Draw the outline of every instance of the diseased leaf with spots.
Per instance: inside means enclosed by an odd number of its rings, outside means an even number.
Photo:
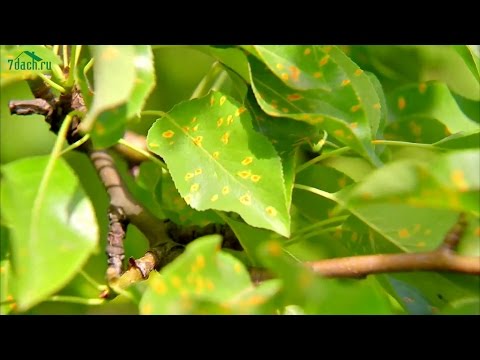
[[[388,96],[388,107],[390,111],[390,121],[399,121],[403,119],[420,118],[432,118],[437,120],[446,126],[448,131],[445,132],[444,137],[457,132],[478,130],[480,126],[470,118],[461,110],[451,92],[445,84],[433,81],[414,85],[409,85],[401,88],[395,91]],[[412,131],[415,134],[421,134],[422,128],[413,126]],[[430,132],[429,128],[423,132]],[[480,112],[480,108],[477,108],[477,113]]]
[[[468,132],[462,132],[456,133],[437,142],[434,145],[441,148],[448,149],[471,149],[480,148],[480,130],[476,130]]]
[[[69,281],[85,262],[90,254],[96,249],[99,233],[93,207],[80,185],[76,176],[63,159],[57,159],[49,180],[41,193],[39,189],[46,168],[48,157],[41,156],[14,161],[2,167],[1,199],[2,217],[9,228],[12,253],[12,274],[16,288],[14,297],[20,311],[26,310],[60,289]]]
[[[60,58],[54,54],[52,50],[40,45],[24,45],[8,48],[4,46],[0,46],[0,87],[3,87],[14,82],[24,80],[36,78],[39,73],[44,74],[50,74],[51,72],[52,66],[60,64],[61,62]]]
[[[279,283],[275,280],[268,281],[257,287],[253,286],[248,273],[243,264],[233,256],[220,250],[221,236],[217,235],[210,235],[198,239],[187,246],[185,252],[163,269],[160,274],[152,273],[148,281],[148,287],[140,303],[140,314],[240,314],[273,313],[273,309],[269,303],[269,299],[278,291]]]
[[[374,88],[369,79],[354,63],[345,64],[344,78],[336,76],[327,79],[332,89],[327,90],[316,88],[301,90],[290,87],[290,76],[287,85],[282,78],[282,73],[279,78],[268,68],[258,60],[253,57],[249,57],[252,80],[252,87],[259,105],[268,114],[275,117],[286,117],[307,122],[326,130],[331,137],[350,147],[373,163],[379,165],[379,160],[371,143],[372,135],[377,131],[380,118],[380,104]],[[369,86],[369,92],[364,99],[357,94],[357,83],[360,87]],[[340,58],[344,55],[337,49],[332,49],[330,54],[335,53]],[[375,103],[370,104],[374,99]]]
[[[451,135],[449,129],[441,122],[433,118],[416,115],[417,116],[410,116],[390,123],[385,129],[384,138],[388,140],[400,141],[416,143],[424,143],[431,144],[442,140],[447,136]]]
[[[89,47],[94,59],[94,93],[92,105],[82,123],[84,131],[92,131],[92,140],[97,147],[107,147],[116,143],[123,135],[125,131],[127,119],[139,113],[143,106],[147,97],[152,89],[155,81],[151,47],[139,45],[135,46],[96,45]]]
[[[166,162],[175,184],[180,194],[191,207],[197,210],[211,209],[237,212],[250,225],[273,230],[285,236],[289,235],[290,223],[281,161],[274,148],[264,136],[255,132],[252,127],[250,115],[245,108],[220,92],[213,92],[202,98],[184,102],[176,106],[162,118],[158,119],[148,132],[147,139],[149,150],[161,156]]]

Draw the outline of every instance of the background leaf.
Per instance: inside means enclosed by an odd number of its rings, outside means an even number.
[[[36,157],[12,162],[2,167],[2,217],[9,228],[11,233],[12,261],[13,276],[16,284],[16,293],[14,297],[19,310],[23,311],[38,303],[64,286],[80,268],[95,249],[98,241],[98,230],[92,206],[71,169],[61,158],[56,162],[45,192],[37,218],[32,218],[35,199],[39,196],[38,189],[49,157]],[[38,226],[33,228],[34,223]]]
[[[221,93],[213,92],[205,97],[182,103],[174,107],[167,116],[158,120],[149,131],[147,139],[149,149],[164,158],[177,188],[180,194],[191,207],[198,210],[212,209],[237,212],[250,225],[271,229],[288,237],[290,224],[284,185],[281,162],[272,145],[261,135],[253,131],[250,116],[246,109]]]

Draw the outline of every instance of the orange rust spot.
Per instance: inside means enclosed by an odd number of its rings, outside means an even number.
[[[474,234],[479,237],[480,237],[480,226],[478,227],[474,230]]]
[[[220,127],[223,123],[224,120],[222,116],[221,119],[220,117],[217,121],[217,127]]]
[[[220,155],[221,154],[217,151],[215,151],[216,152],[213,152],[212,156],[214,157],[212,158],[218,159]]]
[[[350,110],[352,111],[350,112],[357,112],[359,109],[360,111],[361,105],[359,104],[352,106]]]
[[[330,55],[325,55],[319,62],[319,66],[324,66],[328,63]]]
[[[411,129],[412,134],[418,137],[421,136],[422,133],[422,129],[419,125],[412,121],[412,122],[409,123],[410,131]]]
[[[265,298],[259,295],[254,295],[245,301],[245,305],[250,306],[254,306],[259,305],[265,302]]]
[[[198,136],[194,138],[193,141],[196,146],[201,146],[203,140],[203,136]]]
[[[304,55],[310,55],[311,53],[311,49],[310,48],[306,48],[304,51]]]
[[[12,295],[10,294],[9,293],[6,297],[6,301],[9,302],[14,301],[14,299]]]
[[[152,304],[148,303],[144,305],[143,306],[141,310],[142,314],[149,315],[151,315],[153,312],[153,308]]]
[[[229,132],[227,132],[223,134],[221,138],[222,143],[226,144],[224,145],[228,144],[229,140],[229,136],[230,136]]]
[[[103,135],[105,132],[105,128],[102,124],[98,123],[96,123],[95,127],[96,131],[99,135]]]
[[[214,290],[215,286],[211,280],[209,279],[207,279],[206,282],[207,289],[211,291],[212,290]]]
[[[239,116],[246,111],[246,108],[245,107],[241,107],[237,109],[235,113],[235,116]]]
[[[418,85],[418,89],[421,94],[425,93],[425,92],[427,88],[427,87],[426,83],[421,83]]]
[[[405,228],[398,231],[398,233],[399,237],[402,238],[406,238],[410,237],[410,233],[409,233],[408,229]]]
[[[345,177],[343,177],[338,180],[338,184],[340,188],[344,188],[346,186],[347,180]]]
[[[454,170],[451,175],[451,179],[454,184],[460,191],[460,192],[464,192],[469,190],[469,186],[466,182],[464,176],[464,172],[461,170]]]
[[[190,127],[186,126],[183,126],[182,129],[186,132],[190,131]]]
[[[278,70],[282,70],[284,68],[283,64],[278,63],[277,65],[276,63],[276,67]]]
[[[342,129],[338,129],[334,131],[334,135],[338,137],[344,137],[345,135],[344,130]]]
[[[304,120],[308,120],[311,119],[311,115],[307,114],[302,114],[301,118]]]
[[[238,173],[236,174],[244,179],[248,178],[249,176],[250,178],[251,172],[250,170],[246,171],[242,171],[236,172]]]
[[[253,161],[253,157],[249,156],[247,157],[243,160],[242,159],[242,163],[241,161],[242,165],[246,165],[244,166],[251,164]]]
[[[199,124],[198,124],[194,126],[192,130],[195,131],[197,131],[199,127]]]
[[[360,76],[363,72],[363,70],[359,69],[357,69],[354,73],[355,76]]]
[[[292,80],[296,82],[299,80],[300,71],[297,67],[292,65],[290,68],[289,67],[292,76]]]
[[[242,195],[239,199],[242,204],[247,205],[251,205],[251,198],[250,194],[246,193],[247,194]]]
[[[332,46],[325,46],[324,48],[323,46],[323,51],[328,54],[331,50],[332,48]]]
[[[316,72],[312,75],[316,78],[317,78],[317,79],[322,77],[324,75],[320,72]]]
[[[162,135],[164,138],[172,138],[174,136],[174,132],[171,130],[170,130],[163,132]]]
[[[341,84],[342,86],[346,86],[351,83],[351,80],[347,79],[343,80]]]
[[[404,97],[399,97],[397,103],[397,105],[399,110],[403,110],[406,106],[406,101]]]
[[[260,175],[252,174],[251,176],[251,180],[254,182],[258,182],[261,178],[261,176]]]
[[[271,256],[280,256],[282,252],[282,249],[279,243],[275,241],[270,241],[267,245],[267,250]]]
[[[277,212],[275,208],[271,206],[267,206],[265,210],[268,215],[272,217],[275,217],[277,214]]]
[[[203,255],[197,255],[196,262],[197,269],[201,269],[205,267],[205,259]]]
[[[234,120],[233,115],[228,115],[227,120],[227,125],[228,125],[232,124]]]
[[[215,103],[215,98],[213,94],[210,99],[210,106],[213,106]]]
[[[289,76],[288,73],[283,73],[282,72],[281,77],[284,81],[288,81],[289,80]]]
[[[356,122],[352,123],[350,123],[349,126],[351,129],[356,129],[358,127],[358,123]]]
[[[361,198],[364,200],[368,200],[373,198],[372,194],[367,192],[365,192],[361,194]]]
[[[302,96],[298,94],[291,94],[287,96],[287,99],[290,101],[296,101],[302,99]]]

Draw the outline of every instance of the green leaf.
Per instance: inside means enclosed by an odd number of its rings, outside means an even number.
[[[364,206],[368,203],[379,202],[394,204],[403,203],[415,208],[448,209],[456,211],[472,211],[478,215],[480,199],[480,180],[478,176],[480,172],[480,150],[462,150],[439,156],[430,162],[426,162],[414,159],[399,161],[389,164],[373,173],[361,183],[348,193],[348,202],[352,205]]]
[[[448,149],[474,149],[480,147],[480,130],[476,130],[468,132],[460,132],[452,135],[439,141],[434,144],[437,147]]]
[[[477,80],[480,83],[480,57],[478,54],[478,49],[476,53],[474,49],[475,45],[458,45],[453,47],[462,58],[465,62],[471,72]]]
[[[391,120],[396,121],[406,118],[416,117],[431,118],[436,119],[446,126],[449,131],[445,135],[462,131],[469,131],[478,130],[480,126],[465,115],[459,107],[455,99],[446,85],[438,82],[429,82],[416,85],[409,85],[401,88],[391,94],[388,98],[388,102],[391,118]],[[417,129],[415,132],[422,131]],[[425,129],[426,133],[430,130]]]
[[[153,57],[150,46],[128,46],[96,45],[90,47],[94,60],[94,87],[95,91],[91,108],[82,122],[84,131],[92,131],[92,140],[97,147],[107,147],[113,145],[124,133],[127,119],[139,113],[143,106],[148,95],[153,88],[155,80],[154,78]]]
[[[17,289],[14,295],[19,311],[25,311],[60,289],[70,280],[86,261],[88,257],[96,248],[99,234],[93,208],[80,185],[76,176],[63,159],[57,160],[43,193],[38,192],[49,157],[35,157],[12,162],[2,167],[2,180],[1,197],[2,216],[10,230],[14,276]]]
[[[14,82],[22,80],[33,79],[38,76],[39,73],[44,74],[49,74],[53,65],[57,65],[61,63],[60,58],[53,53],[52,50],[40,45],[22,45],[22,46],[7,48],[4,46],[0,47],[0,57],[1,61],[0,72],[0,88]],[[41,60],[37,61],[30,57],[27,52],[37,57],[41,58]],[[31,67],[30,71],[27,67]],[[34,67],[38,68],[35,71]]]
[[[323,74],[320,79],[326,78],[330,87],[326,89],[317,88],[303,89],[294,89],[290,87],[292,82],[299,83],[304,71],[294,65],[290,70],[283,65],[278,77],[271,71],[273,66],[276,70],[276,64],[271,64],[270,70],[253,57],[249,58],[252,81],[252,87],[259,105],[268,114],[275,117],[286,117],[307,122],[325,129],[329,135],[351,148],[378,166],[379,162],[371,143],[372,134],[377,132],[380,116],[380,104],[374,88],[367,76],[344,56],[341,51],[335,48],[330,51],[331,58],[340,62],[342,66],[341,74],[336,73],[341,69],[333,61],[329,61],[335,68],[324,74],[320,70],[312,73],[310,77],[315,78],[315,74]],[[376,103],[370,104],[374,98]],[[329,55],[322,55],[322,59]]]
[[[166,162],[175,184],[180,194],[191,207],[197,210],[212,209],[237,212],[248,224],[273,230],[285,236],[289,235],[290,222],[285,191],[281,162],[271,143],[263,136],[252,129],[250,114],[245,109],[228,97],[219,92],[213,92],[205,97],[178,104],[164,117],[156,121],[149,131],[147,139],[149,149],[163,158]]]
[[[418,143],[425,143],[429,144],[440,141],[451,134],[447,126],[434,118],[415,115],[413,116],[409,116],[405,118],[401,118],[397,121],[391,123],[385,128],[384,138],[390,140]]]
[[[265,308],[270,297],[278,291],[278,281],[268,281],[258,287],[254,287],[243,264],[231,255],[220,250],[221,236],[217,235],[210,235],[198,239],[188,245],[184,253],[163,269],[160,274],[152,273],[148,281],[148,287],[140,303],[140,313],[145,314],[198,314],[202,313],[231,314],[239,313],[248,314],[273,312],[273,309]]]

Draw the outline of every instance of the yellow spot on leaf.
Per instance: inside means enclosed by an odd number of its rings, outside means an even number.
[[[201,168],[196,168],[194,172],[195,176],[201,175],[203,171]]]
[[[228,144],[229,140],[229,136],[230,136],[229,132],[227,132],[223,134],[221,138],[222,143],[226,144],[224,145]]]
[[[104,51],[101,56],[103,60],[111,60],[115,58],[119,55],[119,51],[113,46],[108,46]]]
[[[228,186],[224,186],[222,189],[222,193],[223,195],[227,195],[230,191],[230,190]]]
[[[190,131],[190,127],[186,126],[183,126],[182,129],[186,132]]]
[[[233,123],[234,119],[232,115],[228,115],[227,120],[227,125],[229,125]]]
[[[262,296],[258,295],[254,295],[245,301],[245,305],[252,306],[256,306],[264,303],[266,299]]]
[[[205,257],[202,255],[197,255],[196,260],[196,265],[198,269],[201,269],[205,267]]]
[[[212,156],[214,157],[212,158],[218,159],[220,154],[218,151],[214,151],[216,152],[213,152]]]
[[[179,289],[181,287],[182,283],[182,281],[180,277],[178,276],[173,276],[171,280],[172,285],[176,288]]]
[[[431,229],[427,229],[424,231],[424,235],[428,236],[429,235],[433,232],[432,231]]]
[[[174,132],[171,130],[170,130],[163,132],[162,135],[164,138],[172,138],[174,136]]]
[[[411,121],[409,124],[410,129],[413,135],[417,136],[417,137],[421,136],[422,132],[422,128],[417,124],[415,122]]]
[[[427,85],[425,83],[421,83],[418,85],[418,89],[421,94],[425,93],[426,89],[427,89]]]
[[[245,171],[241,171],[237,172],[237,175],[244,179],[248,178],[249,176],[250,178],[251,172],[250,170],[243,170]]]
[[[464,192],[469,190],[469,186],[466,182],[464,176],[464,172],[461,170],[454,170],[451,175],[451,179],[454,184],[458,189],[460,192]]]
[[[258,182],[261,178],[261,176],[256,174],[252,174],[251,176],[251,180],[254,182]]]
[[[211,200],[210,198],[211,202],[213,202],[217,201],[219,197],[218,194],[214,194],[211,198]]]
[[[194,138],[193,141],[196,146],[201,146],[203,138],[203,136],[198,136]]]
[[[242,270],[242,268],[240,264],[239,263],[235,263],[234,268],[234,270],[236,273],[240,273]]]
[[[105,127],[101,124],[97,122],[95,126],[95,128],[96,132],[100,135],[103,135],[105,132]]]
[[[287,113],[289,112],[289,109],[287,108],[282,108],[282,112]]]
[[[155,292],[156,292],[161,295],[166,293],[168,289],[164,281],[165,280],[159,279],[153,283],[152,286]]]
[[[213,94],[210,99],[210,106],[213,106],[215,103],[215,98]]]
[[[317,78],[317,79],[322,77],[324,75],[320,72],[316,72],[312,75],[316,78]]]
[[[330,55],[325,55],[319,62],[319,66],[324,66],[328,63]]]
[[[381,104],[379,103],[377,103],[373,105],[373,108],[376,109],[381,109]]]
[[[287,96],[287,99],[290,101],[296,101],[302,99],[302,96],[298,94],[294,93],[295,94],[291,94]]]
[[[242,160],[241,164],[242,162],[242,165],[248,165],[252,163],[253,159],[253,157],[249,156],[247,157],[243,160]]]
[[[185,178],[186,182],[187,181],[195,176],[194,175],[193,173],[187,173],[184,178]]]
[[[220,127],[223,123],[224,120],[222,116],[221,119],[220,117],[217,121],[217,127]]]
[[[239,199],[242,204],[247,205],[251,205],[251,196],[247,193],[243,195],[239,198]]]
[[[186,196],[185,195],[184,199],[187,204],[190,205],[192,198],[192,196],[190,194]]]
[[[357,112],[359,109],[360,111],[361,105],[359,104],[352,106],[350,110],[352,111],[350,112]]]
[[[404,97],[399,97],[397,103],[397,105],[399,110],[403,110],[406,106],[406,101]]]
[[[310,55],[311,53],[311,49],[310,48],[306,48],[304,51],[304,55]]]
[[[195,116],[193,119],[192,117],[191,123],[195,123],[197,120],[197,119]]]
[[[344,130],[342,129],[338,129],[334,131],[334,135],[338,137],[344,137],[345,135]]]
[[[282,252],[282,249],[279,243],[275,241],[270,241],[267,245],[267,250],[270,255],[275,256],[280,256]]]
[[[415,245],[419,248],[424,248],[426,245],[426,243],[422,241],[420,242],[419,242]]]
[[[360,76],[363,72],[363,70],[359,69],[358,69],[353,73],[357,76]]]
[[[201,186],[197,183],[193,183],[195,184],[192,184],[190,188],[190,192],[192,192],[193,193],[198,191],[200,187]]]
[[[323,123],[322,122],[324,121],[324,117],[323,116],[319,116],[317,117],[316,117],[310,120],[312,121],[309,121],[313,124]]]
[[[148,303],[147,303],[142,306],[141,313],[145,315],[149,315],[153,313],[153,309],[152,304]]]
[[[271,206],[267,206],[265,210],[268,215],[272,217],[275,217],[277,214],[277,212],[275,208]]]
[[[346,85],[350,84],[351,80],[347,79],[346,79],[342,81],[341,85],[344,86],[348,86]]]
[[[246,111],[246,108],[245,107],[241,107],[237,109],[235,113],[235,116],[239,117],[237,116],[239,116]]]
[[[358,127],[358,123],[356,122],[352,123],[350,123],[349,126],[351,129],[354,129]]]
[[[277,65],[276,63],[276,67],[278,70],[282,70],[284,68],[283,64],[278,63]]]
[[[198,124],[194,126],[192,130],[195,131],[197,131],[199,127],[199,124]]]
[[[289,80],[289,76],[288,73],[283,73],[282,72],[281,77],[284,81],[288,81]]]
[[[410,237],[410,233],[409,233],[408,229],[405,228],[398,231],[398,233],[399,237],[402,238],[406,238]]]
[[[211,280],[209,279],[207,279],[206,282],[207,289],[211,291],[214,290],[215,286]]]
[[[150,143],[149,146],[153,148],[156,148],[160,146],[156,143]]]
[[[292,76],[292,80],[296,82],[299,80],[300,71],[297,67],[292,65],[290,68],[289,67]]]
[[[226,99],[226,96],[222,96],[220,99],[219,104],[220,102],[220,106],[221,106],[225,103]]]

